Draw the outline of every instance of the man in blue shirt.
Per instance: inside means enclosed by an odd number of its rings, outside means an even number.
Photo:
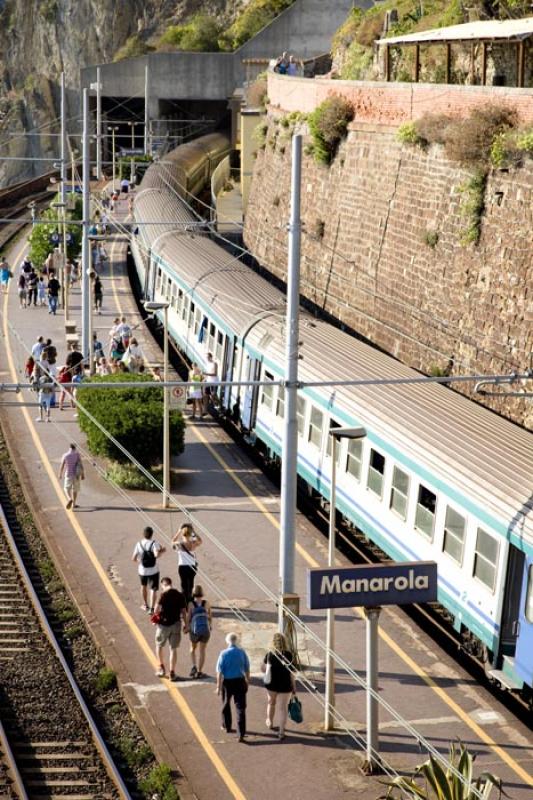
[[[225,637],[228,648],[220,652],[216,665],[217,679],[217,694],[222,696],[222,729],[229,733],[232,725],[231,698],[233,698],[237,713],[238,741],[243,743],[246,733],[246,695],[250,678],[250,666],[249,659],[245,651],[237,645],[238,637],[236,633],[230,633]]]

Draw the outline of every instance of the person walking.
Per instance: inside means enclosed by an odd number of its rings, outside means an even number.
[[[216,404],[216,397],[218,377],[218,367],[217,363],[214,359],[212,353],[207,353],[207,360],[204,372],[204,378],[205,384],[203,402],[203,412],[202,416],[205,416],[209,410],[210,404]]]
[[[156,673],[157,677],[166,677],[166,671],[164,663],[163,651],[164,645],[168,642],[170,652],[169,657],[169,680],[174,681],[178,680],[175,670],[176,669],[177,653],[181,638],[181,622],[186,633],[186,602],[182,593],[172,587],[172,579],[165,576],[161,581],[161,592],[158,604],[155,609],[154,617],[157,617],[155,641],[155,652],[160,666]]]
[[[178,555],[178,572],[181,584],[181,589],[186,599],[187,603],[191,602],[194,583],[198,567],[198,562],[194,551],[202,544],[202,538],[193,530],[193,526],[188,523],[184,523],[172,539],[172,544]]]
[[[46,422],[50,423],[50,417],[52,401],[54,394],[54,382],[53,377],[49,374],[42,374],[38,382],[38,393],[39,415],[36,419],[37,422]]]
[[[2,288],[3,293],[8,293],[9,283],[10,280],[13,276],[10,267],[8,263],[3,256],[0,260],[0,281]]]
[[[26,299],[27,295],[26,280],[24,273],[21,273],[18,278],[17,283],[17,290],[19,301],[20,308],[26,308]]]
[[[80,486],[80,481],[85,479],[83,464],[75,443],[71,443],[68,451],[63,455],[59,472],[59,477],[60,481],[64,477],[64,491],[67,498],[66,509],[77,508],[76,502]]]
[[[39,361],[45,347],[44,338],[43,336],[39,336],[33,346],[32,345],[31,354],[35,361]]]
[[[288,705],[291,693],[295,694],[295,686],[294,675],[290,668],[293,659],[292,654],[288,649],[286,639],[283,634],[277,633],[273,637],[269,649],[264,658],[261,668],[265,674],[264,682],[267,693],[267,708],[266,727],[270,729],[274,728],[274,719],[277,707],[279,711],[279,723],[278,736],[280,740],[285,739],[285,727],[287,719]]]
[[[34,307],[37,306],[38,286],[38,277],[33,267],[31,271],[27,277],[28,301],[28,307],[32,306],[32,299]]]
[[[199,585],[195,585],[193,592],[192,599],[188,607],[187,623],[191,645],[190,652],[192,664],[190,673],[190,677],[199,679],[205,677],[203,670],[206,653],[206,647],[210,637],[212,622],[212,614],[210,605],[203,595],[203,588]],[[195,658],[198,652],[198,664]]]
[[[222,729],[228,733],[232,732],[232,721],[231,700],[233,699],[237,713],[238,742],[244,742],[246,734],[246,696],[250,679],[250,662],[245,650],[238,646],[238,635],[230,632],[226,637],[227,648],[220,652],[216,665],[217,679],[216,693],[222,698]]]
[[[44,277],[41,273],[38,279],[37,290],[37,297],[39,306],[43,307],[46,303],[46,285],[44,279]]]
[[[96,276],[94,283],[93,289],[94,295],[94,306],[96,313],[101,314],[102,312],[103,292],[103,288],[102,283],[99,276]]]
[[[138,563],[138,570],[141,586],[141,595],[143,603],[141,607],[143,611],[153,614],[157,598],[157,593],[159,589],[160,573],[159,567],[157,563],[158,558],[165,552],[166,548],[157,541],[153,539],[153,531],[152,527],[148,526],[144,528],[143,537],[135,546],[132,557],[132,561]],[[148,587],[150,587],[150,601],[148,604]]]
[[[59,400],[59,410],[62,411],[64,407],[64,403],[67,398],[70,398],[71,409],[75,407],[75,406],[71,389],[64,386],[64,384],[71,383],[72,379],[70,368],[65,364],[59,371],[58,377],[58,381],[61,386],[61,390]]]
[[[189,381],[194,383],[194,385],[190,387],[188,396],[193,402],[193,409],[191,418],[195,420],[197,411],[199,415],[204,416],[203,409],[203,401],[202,403],[203,394],[202,389],[203,375],[198,365],[194,363],[189,375]]]
[[[48,288],[49,313],[56,315],[59,297],[60,288],[60,284],[53,272],[49,278]]]

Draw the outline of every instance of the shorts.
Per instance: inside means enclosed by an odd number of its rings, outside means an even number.
[[[45,409],[50,410],[52,403],[53,393],[44,393],[40,392],[38,397],[40,406]]]
[[[80,483],[80,477],[68,477],[66,476],[64,480],[64,488],[66,492],[71,489],[77,492],[79,491]]]
[[[148,586],[154,591],[159,589],[160,573],[158,572],[152,575],[140,575],[140,581],[142,586]]]
[[[155,639],[156,645],[161,646],[168,642],[170,649],[178,649],[181,639],[181,621],[179,621],[170,625],[157,625],[156,630]]]
[[[196,635],[192,633],[190,633],[190,640],[192,644],[202,643],[206,644],[209,641],[210,637],[210,633],[200,634]]]

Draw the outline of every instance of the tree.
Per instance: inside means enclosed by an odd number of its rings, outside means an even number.
[[[459,742],[459,747],[453,744],[450,745],[449,767],[445,770],[441,763],[431,755],[428,760],[416,768],[412,778],[399,776],[385,783],[389,786],[387,794],[380,800],[395,800],[399,798],[407,798],[411,800],[478,800],[479,794],[486,800],[494,787],[499,789],[500,795],[505,794],[502,789],[500,780],[487,772],[482,773],[479,777],[474,780],[473,775],[473,764],[476,756],[471,755],[463,744]],[[423,778],[425,783],[418,782],[418,778]]]
[[[58,233],[62,239],[62,223],[59,213],[59,209],[51,207],[39,214],[39,218],[48,221],[41,223],[36,223],[32,228],[28,241],[30,246],[29,255],[31,261],[38,267],[43,265],[48,255],[53,251],[56,246],[51,239],[53,234]],[[81,244],[81,225],[67,225],[66,231],[70,236],[70,242],[67,246],[67,255],[71,258],[78,256]],[[72,211],[67,211],[66,220],[81,220],[82,212],[82,202],[78,195],[74,195],[74,207]],[[52,201],[59,202],[59,195]]]
[[[84,409],[98,421],[109,434],[114,438],[146,468],[161,463],[163,448],[163,388],[87,389],[82,385],[78,390],[77,398]],[[80,409],[79,422],[81,430],[86,434],[88,447],[91,453],[124,463],[129,459],[93,421]],[[184,451],[184,421],[180,411],[170,411],[170,447],[171,455],[177,455]],[[90,383],[135,381],[141,384],[151,380],[150,376],[128,373],[119,373],[114,375],[93,377],[84,383]]]
[[[219,50],[218,40],[221,30],[218,20],[214,17],[204,14],[197,14],[192,17],[189,23],[182,25],[170,26],[162,36],[160,42],[163,44],[172,45],[183,51],[192,51],[215,52]]]

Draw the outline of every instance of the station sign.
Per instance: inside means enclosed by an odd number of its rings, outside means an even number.
[[[402,562],[380,564],[364,565],[342,568],[308,569],[308,608],[315,609],[341,608],[356,606],[368,606],[400,605],[437,601],[437,562]]]
[[[130,157],[140,155],[144,155],[144,148],[127,148],[121,147],[119,153],[121,157]]]

